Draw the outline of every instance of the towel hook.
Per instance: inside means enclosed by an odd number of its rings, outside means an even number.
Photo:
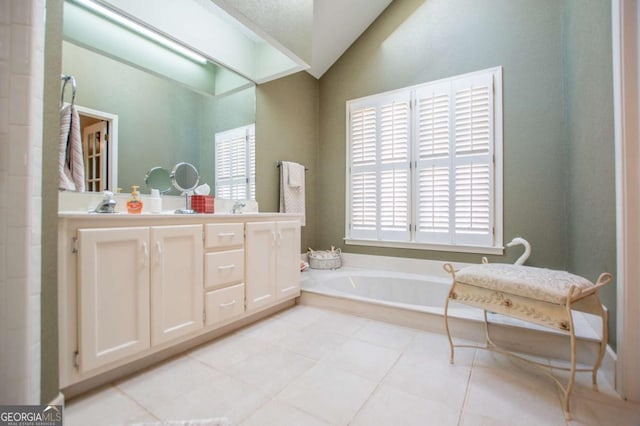
[[[64,103],[64,97],[66,86],[69,81],[71,81],[72,93],[71,105],[74,105],[75,103],[76,87],[77,89],[75,77],[71,75],[68,75],[62,74],[60,78],[64,81],[62,88],[61,97],[61,105],[65,104]]]

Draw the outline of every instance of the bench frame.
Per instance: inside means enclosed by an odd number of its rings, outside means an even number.
[[[597,372],[602,363],[608,341],[607,320],[607,311],[603,306],[598,295],[599,288],[611,282],[613,277],[608,273],[601,273],[595,285],[583,291],[572,285],[563,304],[558,304],[462,283],[456,282],[456,272],[451,264],[447,263],[443,267],[452,277],[453,281],[445,303],[444,312],[445,327],[450,346],[450,363],[454,363],[454,348],[469,348],[490,350],[538,367],[557,384],[563,394],[563,408],[566,419],[570,420],[570,396],[574,386],[576,372],[591,372],[593,388],[597,390]],[[525,358],[511,351],[501,348],[492,341],[489,332],[487,310],[558,330],[570,336],[570,367],[548,365]],[[485,346],[474,345],[454,344],[450,331],[448,317],[448,305],[451,300],[478,308],[483,310],[485,334]],[[572,311],[580,311],[599,316],[602,322],[602,335],[598,356],[592,368],[577,368],[576,339]],[[569,381],[564,385],[551,371],[555,370],[570,371]]]

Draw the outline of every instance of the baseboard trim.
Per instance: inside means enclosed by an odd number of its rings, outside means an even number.
[[[48,405],[59,405],[64,406],[65,401],[64,394],[61,392],[59,392],[57,396],[48,403]]]

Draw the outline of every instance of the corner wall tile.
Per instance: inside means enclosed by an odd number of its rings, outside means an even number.
[[[9,155],[9,137],[8,133],[0,133],[0,200],[3,200],[4,198],[3,188],[7,188],[6,182],[8,175],[8,169],[9,163],[8,159]]]
[[[0,60],[0,98],[7,98],[10,96],[9,85],[10,73],[9,68],[9,62],[7,61]]]
[[[13,176],[29,176],[30,172],[28,167],[29,163],[28,155],[30,146],[29,141],[29,127],[20,125],[10,125],[9,132],[11,142],[9,145],[9,156],[10,174]]]
[[[10,1],[6,0],[2,0],[1,2],[0,0],[0,24],[10,24],[10,18],[11,14],[10,11]]]
[[[9,115],[10,117],[9,108],[9,98],[0,98],[0,134],[9,134]]]
[[[11,27],[2,25],[0,27],[0,60],[8,61],[10,59],[11,45]]]
[[[11,93],[10,98],[11,102],[9,110],[9,120],[11,124],[25,125],[29,125],[30,80],[30,76],[12,75],[10,91]]]
[[[11,0],[11,20],[12,24],[31,25],[31,5],[32,1],[16,0]]]
[[[8,235],[7,241],[8,245],[7,249],[7,275],[9,279],[24,279],[28,277],[27,272],[27,268],[28,264],[27,259],[28,254],[27,245],[27,227],[16,227],[10,226],[7,233]],[[23,303],[27,302],[23,298]]]
[[[31,251],[29,262],[30,266],[29,271],[27,294],[31,297],[40,297],[41,291],[41,246],[32,246],[30,251]],[[33,309],[37,308],[38,317],[39,319],[40,307],[39,302]]]
[[[10,53],[11,61],[11,71],[15,74],[29,75],[31,71],[30,68],[31,63],[30,59],[31,55],[31,28],[27,26],[12,26],[11,29]]]
[[[27,308],[26,304],[27,298],[27,279],[7,279],[3,301],[4,306],[3,307],[7,316],[7,322],[3,325],[8,331],[15,332],[23,332],[26,336],[27,324],[26,320],[27,316]]]

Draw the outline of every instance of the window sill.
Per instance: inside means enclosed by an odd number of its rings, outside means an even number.
[[[348,245],[367,246],[378,247],[397,248],[423,250],[454,252],[465,253],[472,253],[494,255],[504,255],[504,247],[468,246],[457,245],[431,244],[411,242],[389,241],[356,239],[344,238],[344,242]]]

